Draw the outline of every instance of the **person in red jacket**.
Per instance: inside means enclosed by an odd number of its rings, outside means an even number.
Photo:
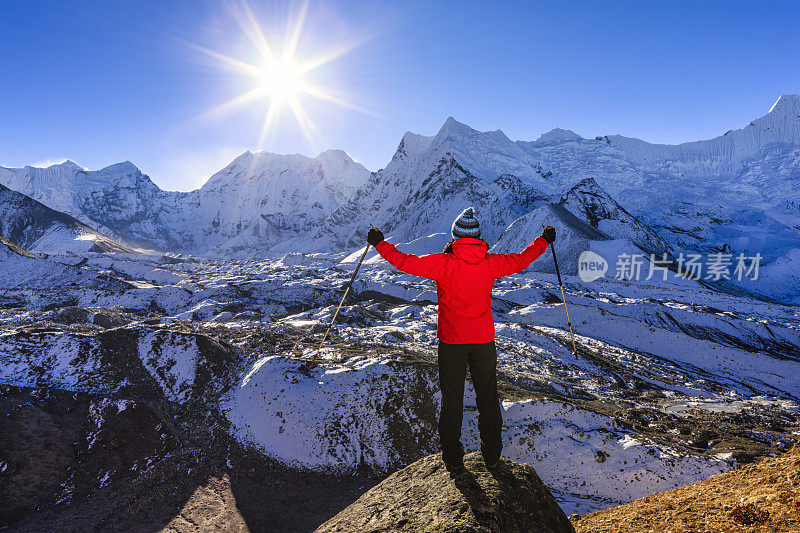
[[[463,460],[464,451],[460,441],[462,425],[463,400],[466,372],[468,366],[476,395],[476,401],[479,413],[478,422],[481,440],[481,452],[488,469],[498,466],[502,448],[501,432],[502,418],[497,390],[495,330],[491,307],[491,293],[494,281],[498,278],[520,272],[543,253],[555,239],[555,229],[549,225],[522,253],[508,254],[488,253],[488,243],[480,238],[480,227],[473,208],[464,209],[451,226],[452,239],[443,253],[418,256],[404,253],[385,240],[381,230],[370,228],[367,239],[385,260],[401,271],[436,281],[438,301],[438,362],[442,404],[438,428],[443,461],[450,472],[457,473],[464,469]]]

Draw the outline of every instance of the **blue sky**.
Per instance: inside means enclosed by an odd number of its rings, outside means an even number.
[[[511,139],[533,140],[555,126],[571,129],[586,137],[617,133],[654,142],[674,143],[714,137],[766,113],[780,94],[800,92],[800,40],[797,36],[798,2],[751,2],[310,2],[297,47],[297,58],[310,58],[345,43],[361,42],[356,48],[311,72],[307,78],[369,114],[303,94],[299,99],[317,128],[310,143],[285,106],[260,148],[259,135],[269,101],[266,97],[233,112],[207,117],[209,110],[254,87],[254,80],[222,67],[222,63],[198,51],[193,44],[250,62],[258,56],[231,14],[241,3],[136,0],[100,2],[0,2],[0,166],[17,166],[69,159],[91,169],[130,159],[164,189],[193,189],[245,149],[314,155],[324,148],[342,148],[373,171],[388,163],[404,131],[433,135],[449,115],[480,130],[502,129]],[[301,3],[251,2],[252,10],[272,47],[279,51],[287,40],[287,23],[296,19]]]

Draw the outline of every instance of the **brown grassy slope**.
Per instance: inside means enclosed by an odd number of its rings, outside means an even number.
[[[669,491],[648,496],[625,505],[571,518],[577,533],[594,532],[655,532],[659,533],[686,532],[800,532],[800,445],[796,445],[792,450],[778,457],[770,458],[718,475],[697,483]]]

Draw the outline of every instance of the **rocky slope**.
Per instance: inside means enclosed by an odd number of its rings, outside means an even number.
[[[340,256],[287,256],[278,260],[218,261],[195,257],[136,254],[86,254],[77,267],[55,262],[75,255],[38,259],[11,244],[0,262],[12,282],[0,284],[0,380],[8,394],[0,403],[20,436],[42,431],[42,446],[60,450],[38,475],[27,478],[26,440],[4,440],[0,489],[36,495],[33,508],[15,500],[13,521],[18,530],[133,528],[146,515],[146,528],[185,531],[209,520],[256,530],[309,531],[336,514],[384,476],[436,451],[435,291],[431,282],[401,274],[381,263],[363,265],[320,357],[330,362],[305,375],[298,371],[298,359],[314,353],[354,265],[339,265]],[[580,354],[573,356],[554,274],[527,273],[497,282],[493,310],[497,325],[505,456],[532,466],[568,515],[624,504],[654,492],[692,483],[789,446],[798,431],[800,328],[795,309],[654,280],[642,285],[608,279],[598,288],[570,277],[565,287]],[[479,446],[474,394],[467,385],[463,438],[468,451]],[[130,434],[148,435],[139,445]]]
[[[611,197],[606,191],[601,188],[594,178],[586,178],[570,189],[557,203],[573,214],[580,220],[607,235],[609,239],[614,238],[626,238],[647,254],[654,254],[658,257],[671,252],[671,247],[669,243],[652,229],[630,214]]]
[[[800,448],[796,447],[787,453],[736,469],[700,482],[670,491],[651,495],[625,505],[586,515],[573,517],[572,522],[579,533],[622,531],[633,533],[657,531],[726,531],[749,532],[772,531],[800,531]]]
[[[4,531],[24,532],[79,531],[163,531],[187,533],[199,530],[309,532],[354,500],[376,481],[359,476],[337,477],[319,473],[297,471],[242,448],[221,433],[208,433],[208,425],[196,424],[195,414],[173,418],[162,403],[89,393],[0,385],[0,416],[4,430],[0,434],[0,521]]]
[[[474,453],[465,457],[466,471],[454,477],[447,472],[439,454],[426,457],[393,474],[368,491],[355,502],[317,529],[317,533],[398,531],[403,532],[434,531],[467,532],[477,531],[519,533],[568,533],[574,531],[568,519],[533,468],[504,459],[496,470],[488,472],[479,454]]]

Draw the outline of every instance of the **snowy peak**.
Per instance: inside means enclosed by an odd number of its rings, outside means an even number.
[[[497,130],[484,132],[476,130],[449,117],[431,143],[429,161],[437,160],[447,153],[451,154],[459,164],[475,176],[490,182],[506,172],[524,179],[536,176],[537,162],[532,160],[522,148],[508,138],[503,131]]]
[[[789,94],[780,96],[769,110],[769,113],[784,114],[791,115],[800,119],[800,94]]]
[[[436,136],[425,136],[408,131],[404,134],[393,156],[392,161],[406,159],[414,159],[420,157],[430,149]]]
[[[456,120],[456,119],[451,116],[446,119],[436,136],[445,136],[449,134],[457,136],[468,136],[478,132],[469,126]]]
[[[315,159],[320,164],[323,174],[327,180],[339,180],[350,186],[359,186],[366,182],[370,173],[363,165],[357,162],[348,154],[342,150],[326,150],[318,155]]]
[[[45,165],[25,165],[22,169],[40,169],[57,171],[62,170],[66,171],[79,170],[85,170],[81,166],[70,160],[66,160],[59,163],[55,163],[44,166]]]
[[[257,179],[274,179],[281,178],[286,179],[290,174],[301,173],[316,176],[316,181],[328,180],[343,181],[352,186],[360,186],[368,179],[370,172],[343,150],[326,150],[313,159],[302,154],[278,154],[266,151],[262,151],[254,153],[247,151],[240,155],[224,168],[215,174],[203,185],[202,189],[209,189],[229,181],[233,178],[250,180]]]
[[[79,170],[86,170],[81,166],[74,162],[70,160],[65,161],[59,165],[53,165],[56,166],[61,166],[65,168],[67,168]]]
[[[110,174],[117,173],[141,173],[140,169],[134,164],[131,161],[128,160],[110,165],[109,165],[99,171]]]
[[[659,254],[671,252],[669,243],[649,227],[632,215],[615,201],[592,177],[582,180],[568,191],[559,201],[559,205],[564,207],[583,222],[612,238],[626,238],[648,253]]]
[[[119,163],[113,164],[95,172],[96,177],[102,180],[107,180],[112,183],[118,183],[124,187],[141,187],[153,192],[159,188],[150,180],[149,176],[145,175],[136,165],[129,161],[125,161]],[[83,172],[81,168],[78,172]]]
[[[452,117],[448,117],[434,139],[434,144],[441,144],[449,142],[464,143],[497,144],[502,145],[513,144],[511,140],[501,130],[497,130],[484,132],[476,130],[465,124],[458,121]]]
[[[76,170],[84,170],[84,168],[74,162],[70,160],[65,160],[65,161],[45,166],[36,166],[26,165],[26,167],[35,168],[53,169]]]
[[[570,130],[557,127],[542,135],[534,142],[537,144],[541,144],[555,142],[580,141],[584,138]]]
[[[186,247],[204,252],[255,251],[267,245],[294,238],[310,229],[328,216],[370,178],[372,173],[342,150],[326,150],[313,159],[301,154],[282,155],[264,151],[254,153],[246,152],[211,177],[199,190],[187,193],[191,201],[178,208],[180,231]]]
[[[744,129],[733,132],[746,139],[755,138],[759,148],[765,144],[776,142],[800,142],[800,95],[782,95],[773,105],[767,114],[751,122]],[[731,131],[725,135],[729,136]]]
[[[338,149],[327,149],[320,153],[315,159],[322,160],[332,160],[353,163],[355,163],[355,161],[346,151]]]

